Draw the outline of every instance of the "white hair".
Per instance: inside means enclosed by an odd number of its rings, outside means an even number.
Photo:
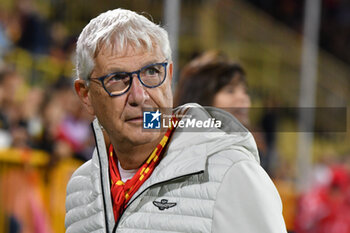
[[[121,9],[114,9],[101,14],[89,22],[85,27],[78,38],[76,52],[76,66],[77,78],[88,80],[95,65],[94,60],[102,45],[118,48],[118,52],[122,52],[128,45],[132,45],[135,49],[147,49],[147,51],[152,51],[157,46],[161,49],[162,53],[169,62],[171,61],[171,50],[167,31],[160,26],[155,24],[145,17],[129,10]]]

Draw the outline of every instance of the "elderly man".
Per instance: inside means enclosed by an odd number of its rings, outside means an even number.
[[[253,138],[237,120],[229,114],[221,110],[213,108],[204,108],[198,105],[186,105],[173,110],[171,83],[173,71],[169,41],[165,30],[142,16],[128,10],[117,9],[100,14],[86,26],[79,37],[77,44],[77,72],[78,78],[75,82],[75,89],[88,111],[97,118],[92,122],[97,145],[92,159],[80,167],[73,175],[67,187],[66,209],[67,209],[65,224],[68,233],[101,232],[156,232],[275,233],[286,232],[282,215],[282,208],[279,196],[272,182],[259,164],[256,146]],[[154,109],[152,121],[159,117],[160,112],[166,117],[176,115],[167,130],[144,130],[144,109]],[[206,128],[198,129],[211,119],[221,124],[208,124]]]

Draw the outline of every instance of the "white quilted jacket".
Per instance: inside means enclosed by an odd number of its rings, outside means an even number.
[[[96,119],[93,123],[97,145],[92,159],[84,164],[74,173],[67,186],[66,209],[66,233],[109,233],[113,232],[122,233],[156,233],[165,232],[210,233],[285,233],[286,229],[282,215],[282,206],[277,190],[268,176],[259,164],[256,145],[252,136],[236,119],[229,114],[221,110],[213,108],[203,108],[197,105],[194,109],[188,105],[179,109],[189,108],[187,113],[194,118],[205,120],[209,117],[220,119],[223,123],[222,130],[212,129],[200,132],[189,132],[184,129],[176,129],[164,157],[149,178],[134,195],[117,223],[114,221],[110,191],[110,183],[106,148],[102,132]]]

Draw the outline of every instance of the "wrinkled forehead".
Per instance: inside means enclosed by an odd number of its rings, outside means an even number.
[[[159,45],[153,40],[148,42],[141,39],[133,40],[117,41],[119,40],[111,38],[111,39],[100,42],[96,48],[95,57],[103,55],[108,56],[113,55],[116,57],[127,57],[133,55],[139,55],[147,53],[156,56],[165,56],[161,50]]]
[[[163,62],[166,60],[163,54],[158,46],[152,48],[148,48],[144,46],[140,46],[132,44],[128,44],[128,45],[122,48],[115,44],[102,44],[102,45],[94,59],[94,67],[93,72],[102,73],[109,73],[117,71],[130,71],[137,70],[144,66],[152,63]]]

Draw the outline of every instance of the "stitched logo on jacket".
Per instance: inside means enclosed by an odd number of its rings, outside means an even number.
[[[168,200],[167,199],[163,199],[159,202],[157,201],[153,201],[153,203],[157,208],[158,206],[159,210],[162,210],[174,207],[174,205],[175,207],[177,203],[173,202],[174,203],[168,202]]]

